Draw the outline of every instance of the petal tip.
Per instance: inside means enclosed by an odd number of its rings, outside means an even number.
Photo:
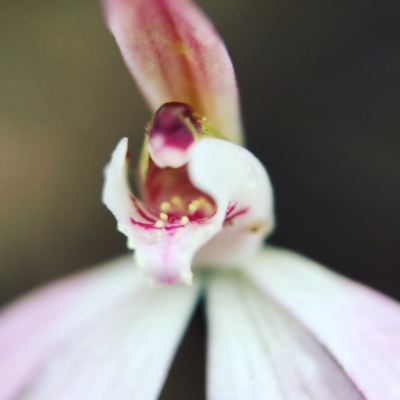
[[[150,288],[155,289],[180,283],[186,284],[188,286],[193,286],[193,275],[190,271],[180,274],[182,275],[173,275],[163,272],[165,273],[151,274],[150,272],[147,278],[148,284]]]

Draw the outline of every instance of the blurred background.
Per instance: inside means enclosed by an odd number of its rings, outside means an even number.
[[[278,226],[271,242],[303,253],[349,276],[400,299],[400,18],[400,2],[388,0],[201,0],[201,4],[214,21],[226,42],[234,62],[241,91],[248,146],[267,167],[275,188]],[[104,26],[97,1],[76,0],[1,0],[0,11],[0,304],[46,281],[125,252],[125,239],[116,231],[114,217],[101,205],[102,170],[119,138],[129,136],[133,153],[138,151],[144,126],[151,117],[123,63],[113,39]],[[196,319],[183,348],[193,349],[201,364],[202,344],[196,347],[196,332],[202,329],[201,321]],[[172,374],[179,383],[179,367]],[[180,359],[187,357],[181,350]]]

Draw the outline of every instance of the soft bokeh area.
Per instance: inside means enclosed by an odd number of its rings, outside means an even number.
[[[0,64],[0,191],[1,195],[0,228],[1,302],[20,292],[48,279],[115,255],[124,250],[123,240],[115,231],[115,223],[99,201],[102,182],[102,170],[119,138],[125,135],[131,136],[132,149],[140,145],[140,132],[150,115],[126,71],[113,40],[104,27],[98,5],[94,2],[66,1],[60,2],[44,1],[8,2],[0,14],[0,25],[2,32],[0,38],[1,59]]]
[[[267,166],[276,191],[278,227],[272,242],[301,252],[395,297],[400,298],[399,272],[400,258],[400,7],[397,1],[363,0],[336,1],[288,0],[202,0],[202,4],[214,21],[226,41],[235,65],[241,90],[248,146]],[[0,17],[0,304],[41,283],[121,253],[125,250],[125,239],[116,231],[114,219],[101,203],[102,170],[119,138],[128,135],[133,153],[137,155],[144,126],[150,115],[123,63],[116,45],[104,26],[97,1],[63,0],[2,0]],[[189,338],[185,347],[193,347]],[[194,353],[201,358],[201,348]]]
[[[392,295],[400,298],[398,281],[400,208],[400,6],[393,1],[288,1],[202,0],[201,4],[211,16],[226,41],[235,65],[241,90],[248,144],[267,166],[276,190],[278,228],[272,242],[289,246]],[[142,130],[150,115],[127,72],[112,38],[104,27],[97,2],[35,0],[14,2],[2,1],[0,17],[0,194],[0,264],[1,282],[0,303],[42,282],[118,254],[124,250],[124,239],[116,232],[114,220],[100,203],[102,170],[119,138],[129,136],[133,153],[139,149]]]

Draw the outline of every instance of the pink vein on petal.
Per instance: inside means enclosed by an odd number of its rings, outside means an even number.
[[[238,93],[235,76],[231,61],[224,45],[214,27],[197,6],[188,0],[103,0],[105,16],[110,30],[115,37],[127,65],[153,110],[158,109],[163,103],[174,101],[186,103],[194,107],[199,114],[206,116],[220,133],[227,139],[240,143],[242,134],[239,108]]]

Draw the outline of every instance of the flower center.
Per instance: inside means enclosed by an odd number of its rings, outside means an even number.
[[[187,163],[190,158],[190,150],[192,145],[204,135],[202,127],[201,118],[196,115],[191,107],[183,103],[165,103],[156,113],[146,132],[145,142],[142,152],[141,171],[141,188],[143,199],[150,208],[146,210],[155,218],[155,226],[160,228],[166,225],[184,225],[190,222],[201,222],[213,216],[216,211],[216,205],[213,199],[205,193],[193,186],[189,177],[187,169]]]

